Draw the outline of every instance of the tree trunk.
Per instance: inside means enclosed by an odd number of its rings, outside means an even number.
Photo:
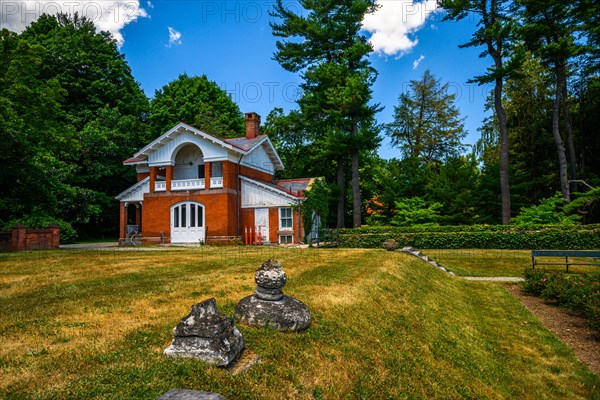
[[[360,228],[362,220],[361,216],[361,201],[359,171],[359,165],[360,161],[359,156],[359,150],[357,147],[353,147],[352,152],[352,161],[351,170],[352,178],[351,185],[352,183],[353,205],[353,228]],[[352,132],[354,141],[358,135],[358,130],[359,128],[358,123],[355,119],[352,124]]]
[[[337,175],[337,182],[339,189],[338,201],[337,212],[337,221],[336,228],[344,228],[345,200],[345,185],[344,168],[342,156],[338,158]]]
[[[359,180],[359,150],[355,148],[352,152],[352,181],[353,203],[353,228],[359,228],[361,225],[361,200]]]
[[[500,135],[500,152],[499,156],[500,166],[500,178],[502,205],[502,224],[506,225],[510,224],[511,220],[510,190],[509,181],[509,145],[506,115],[502,103],[502,93],[503,81],[501,77],[500,78],[496,78],[494,92],[494,102],[495,110],[499,125]]]
[[[568,90],[566,78],[566,72],[563,68],[563,73],[561,74],[562,88],[562,99],[565,130],[567,139],[567,143],[569,159],[569,179],[572,181],[577,181],[577,164],[576,155],[573,136],[572,125],[568,96]],[[575,182],[571,182],[570,191],[572,193],[577,191],[577,183]]]
[[[562,81],[559,76],[560,75],[557,66],[556,77],[556,83],[555,98],[553,104],[552,127],[552,131],[557,151],[559,163],[559,174],[561,191],[565,202],[570,202],[570,195],[567,170],[567,161],[564,146],[559,127],[560,109],[560,100],[563,90],[562,85]]]

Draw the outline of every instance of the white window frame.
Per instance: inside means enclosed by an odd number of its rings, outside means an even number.
[[[293,231],[293,211],[291,207],[280,207],[279,210],[279,230],[282,231]],[[290,226],[285,226],[284,228],[283,223],[284,219],[289,220],[290,224]],[[284,218],[283,213],[284,210],[289,210],[290,215],[289,217],[285,216]]]
[[[292,233],[291,232],[288,234],[280,234],[278,235],[279,239],[279,244],[293,244],[294,242],[294,238]],[[289,241],[282,241],[282,238],[289,238]]]

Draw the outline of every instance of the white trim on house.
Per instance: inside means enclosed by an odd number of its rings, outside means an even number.
[[[167,142],[173,139],[172,136],[175,134],[184,133],[179,131],[182,129],[186,132],[190,132],[201,137],[206,140],[227,149],[238,152],[244,152],[221,140],[189,125],[185,123],[181,122],[172,128],[143,148],[134,155],[134,159],[140,157],[143,155],[148,155],[157,149],[164,146]]]
[[[240,164],[247,167],[257,170],[261,171],[266,172],[272,175],[275,173],[275,166],[271,157],[263,146],[254,146],[248,153],[242,157]]]
[[[279,189],[273,185],[268,185],[252,179],[240,175],[241,185],[241,207],[244,208],[281,207],[289,207],[303,200],[288,193],[283,189]]]
[[[243,156],[249,155],[259,148],[264,151],[273,167],[265,169],[272,173],[276,170],[283,170],[284,166],[273,145],[268,136],[265,136],[252,145],[252,147],[246,150],[224,140],[215,137],[185,123],[181,122],[144,147],[135,154],[131,160],[139,159],[139,161],[129,161],[128,164],[133,165],[141,165],[158,166],[173,165],[173,155],[176,154],[177,148],[188,143],[196,144],[202,150],[205,162],[221,161],[228,160],[234,162],[239,162],[239,153]],[[250,162],[249,166],[254,167]]]
[[[289,207],[279,207],[278,210],[278,219],[279,224],[278,227],[279,231],[288,231],[293,232],[294,223],[293,222],[293,211],[291,206],[287,206]],[[288,227],[284,227],[282,223],[283,221],[283,217],[282,213],[283,209],[290,210],[290,215],[285,217],[285,218],[290,220],[291,224],[292,225]]]
[[[138,182],[115,197],[118,200],[122,202],[142,202],[144,194],[150,192],[150,178],[146,177]]]

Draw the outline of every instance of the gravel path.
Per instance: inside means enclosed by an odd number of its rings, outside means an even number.
[[[517,277],[476,277],[466,276],[460,278],[471,281],[480,281],[499,282],[523,282],[524,280],[523,278]]]

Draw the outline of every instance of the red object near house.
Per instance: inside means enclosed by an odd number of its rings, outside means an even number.
[[[257,113],[247,113],[245,117],[246,123],[246,137],[231,139],[219,139],[185,123],[181,122],[139,151],[123,164],[136,166],[139,181],[116,197],[121,202],[120,229],[120,243],[126,243],[128,225],[137,225],[142,232],[142,243],[228,243],[235,238],[245,238],[244,243],[299,243],[303,241],[304,234],[298,207],[305,199],[304,194],[311,186],[313,179],[274,180],[275,171],[284,169],[281,159],[267,135],[259,135],[260,117]]]

